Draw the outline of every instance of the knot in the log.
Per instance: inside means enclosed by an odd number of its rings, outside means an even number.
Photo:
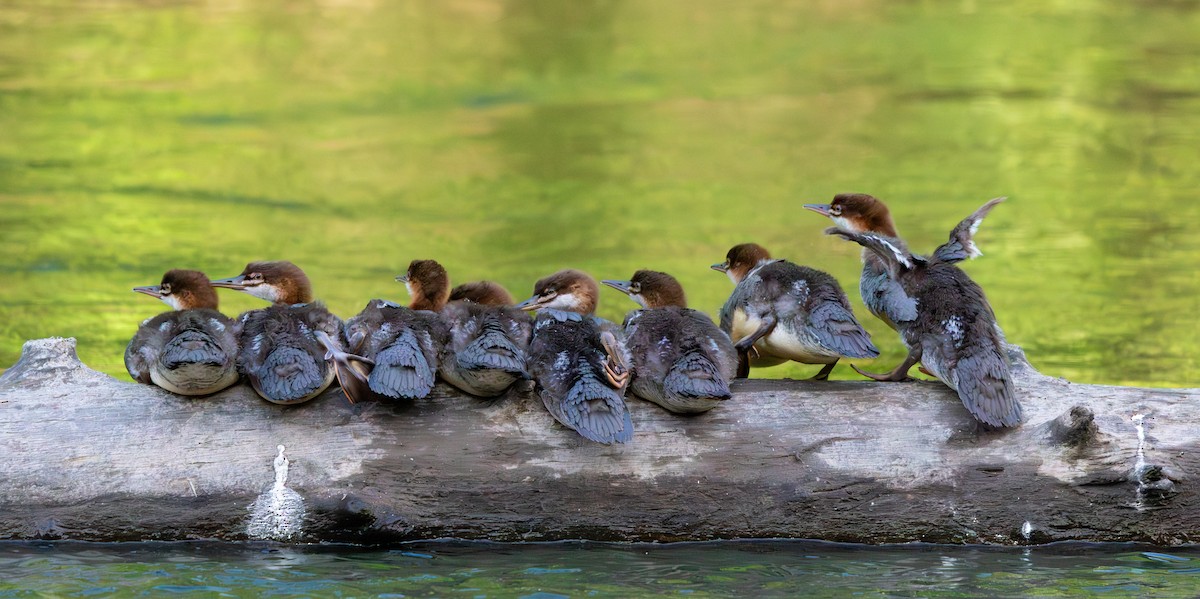
[[[1095,416],[1092,410],[1082,405],[1075,405],[1050,423],[1050,434],[1055,441],[1065,446],[1073,448],[1082,448],[1092,443],[1096,440],[1099,430],[1095,422]]]

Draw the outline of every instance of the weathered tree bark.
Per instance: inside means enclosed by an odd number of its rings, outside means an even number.
[[[632,444],[611,447],[590,443],[554,422],[533,394],[517,391],[495,401],[479,400],[439,385],[433,398],[410,405],[348,405],[336,388],[302,407],[269,405],[242,384],[210,398],[185,398],[97,373],[78,362],[71,338],[29,341],[19,362],[0,378],[0,539],[58,538],[103,541],[270,537],[307,541],[379,542],[438,537],[516,541],[567,539],[658,541],[780,537],[871,543],[915,541],[1014,544],[1074,539],[1172,544],[1200,541],[1200,499],[1190,479],[1197,470],[1200,390],[1139,389],[1075,384],[1037,374],[1016,347],[1012,351],[1027,422],[1015,431],[981,432],[952,391],[935,382],[896,383],[753,380],[737,383],[733,400],[709,413],[691,417],[674,416],[649,403],[630,398],[636,432]],[[284,495],[303,499],[305,514],[291,529],[263,515],[276,479],[273,461],[281,444],[290,460]]]

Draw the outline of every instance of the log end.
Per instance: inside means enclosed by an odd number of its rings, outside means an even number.
[[[92,379],[113,380],[109,376],[94,370],[82,363],[77,355],[75,338],[52,337],[27,341],[23,344],[21,356],[13,366],[0,375],[0,387],[16,386],[29,387],[39,387],[52,383],[69,383],[76,384]]]

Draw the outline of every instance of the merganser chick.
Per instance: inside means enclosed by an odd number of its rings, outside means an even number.
[[[630,356],[614,324],[594,316],[599,288],[594,279],[581,271],[568,268],[536,281],[532,297],[516,306],[524,310],[538,310],[528,354],[529,371],[536,382],[544,405],[556,420],[590,440],[605,444],[627,442],[632,439],[633,424],[623,398],[630,376]]]
[[[280,404],[297,404],[313,399],[330,385],[334,377],[334,370],[325,359],[325,346],[331,344],[340,349],[341,321],[320,303],[314,302],[310,280],[300,268],[288,261],[250,262],[238,276],[211,281],[211,286],[233,289],[274,303],[270,307],[244,312],[238,319],[242,326],[238,362],[239,370],[245,374],[258,394],[269,402]]]
[[[397,281],[405,284],[411,296],[410,305],[406,307],[386,300],[372,298],[358,315],[347,320],[345,326],[348,354],[341,355],[331,350],[344,391],[351,403],[371,398],[380,398],[412,400],[428,397],[436,382],[436,376],[449,333],[437,313],[445,304],[449,293],[449,279],[444,269],[433,260],[412,260],[405,274],[396,277]]]
[[[143,322],[129,343],[123,360],[132,379],[144,384],[153,384],[177,394],[191,396],[212,394],[227,388],[238,380],[237,364],[239,323],[218,312],[218,298],[207,276],[199,271],[174,269],[165,273],[159,285],[136,287],[132,290],[160,299],[175,310],[160,314]]]
[[[882,259],[865,247],[862,253],[863,268],[860,280],[860,294],[868,310],[894,330],[898,329],[898,322],[915,320],[917,313],[917,306],[913,299],[905,293],[898,282],[888,276]],[[804,208],[830,218],[839,229],[850,232],[863,233],[868,231],[891,238],[900,238],[887,206],[868,194],[851,194],[837,194],[830,204],[804,204]]]
[[[479,281],[458,286],[449,292],[450,300],[441,311],[442,318],[449,329],[449,341],[438,371],[442,378],[464,392],[481,397],[492,397],[502,394],[518,379],[527,379],[527,351],[532,332],[533,322],[529,314],[513,306],[512,296],[499,284],[489,281]]]
[[[452,289],[449,298],[449,302],[460,301],[467,301],[485,305],[500,306],[511,306],[515,304],[513,296],[501,285],[493,281],[485,280],[461,284]]]
[[[859,373],[879,381],[904,380],[913,364],[921,362],[924,370],[956,391],[967,410],[979,421],[990,427],[1014,427],[1021,423],[1024,411],[1015,395],[1010,368],[993,311],[983,291],[956,263],[979,254],[972,237],[982,220],[1003,198],[997,198],[985,204],[955,227],[948,242],[940,246],[928,257],[912,254],[902,240],[876,231],[859,232],[832,227],[825,232],[858,243],[873,255],[873,260],[913,303],[916,313],[912,319],[895,321],[902,340],[909,350],[906,359],[888,374]]]
[[[667,273],[638,269],[629,281],[605,280],[600,282],[623,293],[644,308],[628,313],[623,324],[627,346],[632,356],[633,372],[630,388],[637,395],[675,413],[700,413],[710,410],[731,396],[728,383],[736,374],[738,362],[737,353],[729,336],[718,328],[706,314],[688,308],[684,290],[677,280]]]
[[[836,280],[825,272],[782,260],[773,260],[766,249],[754,243],[735,245],[727,254],[725,262],[712,265],[713,269],[726,273],[737,286],[721,310],[721,329],[730,335],[739,353],[739,377],[748,375],[751,359],[748,353],[753,349],[761,359],[752,363],[756,366],[776,364],[788,360],[804,363],[825,365],[812,379],[826,380],[840,358],[873,358],[880,354],[854,315],[846,295]]]

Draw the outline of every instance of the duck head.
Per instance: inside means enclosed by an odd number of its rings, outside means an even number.
[[[686,309],[687,304],[685,292],[679,282],[672,276],[666,273],[648,270],[637,270],[629,281],[613,280],[604,280],[600,283],[620,291],[644,308],[655,308],[669,306],[675,306]]]
[[[164,274],[159,285],[135,287],[133,291],[151,296],[159,299],[176,310],[203,308],[218,310],[218,298],[208,278],[203,272],[191,270],[173,269]]]
[[[725,262],[711,265],[712,269],[725,273],[736,286],[760,263],[771,259],[770,253],[760,245],[753,243],[745,243],[734,246],[728,251]]]
[[[396,277],[396,281],[404,283],[411,297],[410,308],[420,310],[440,311],[448,301],[450,294],[450,283],[447,271],[435,260],[420,259],[411,261],[405,274]]]
[[[265,261],[249,263],[240,275],[223,279],[213,280],[211,286],[232,289],[278,304],[298,304],[311,302],[313,298],[311,283],[303,271],[290,261]]]
[[[567,268],[541,279],[535,284],[533,296],[516,306],[523,310],[554,309],[575,312],[582,314],[592,314],[597,307],[598,286],[594,279],[582,271]]]
[[[887,206],[883,202],[868,194],[852,193],[854,194],[837,194],[829,204],[804,204],[804,208],[830,218],[836,227],[845,231],[855,233],[873,232],[890,237],[899,237]]]

